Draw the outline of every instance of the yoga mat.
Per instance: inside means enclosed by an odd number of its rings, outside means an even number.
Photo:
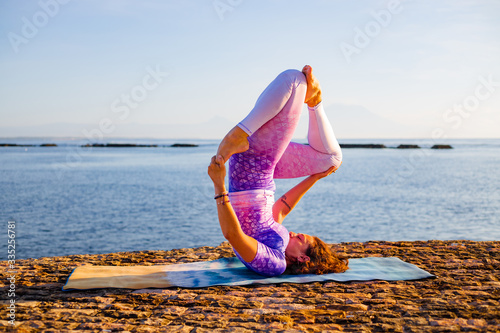
[[[233,257],[209,261],[180,264],[145,266],[96,266],[86,265],[75,268],[62,290],[109,288],[124,288],[131,289],[176,287],[195,288],[213,286],[235,286],[255,284],[304,283],[327,281],[335,281],[339,282],[381,280],[391,281],[406,280],[414,280],[432,277],[435,276],[411,264],[407,263],[395,257],[369,257],[349,260],[349,269],[343,273],[291,275],[283,275],[275,277],[265,277],[248,270],[237,258]]]

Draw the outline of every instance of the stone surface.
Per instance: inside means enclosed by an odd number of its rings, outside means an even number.
[[[390,282],[384,281],[266,285],[238,287],[213,287],[198,289],[183,289],[179,288],[130,290],[106,289],[66,292],[61,289],[73,269],[82,264],[105,265],[148,265],[209,260],[233,256],[231,249],[227,243],[214,247],[165,251],[150,251],[28,259],[16,261],[16,315],[15,326],[11,327],[6,317],[10,283],[7,279],[7,262],[1,262],[1,306],[0,331],[29,332],[59,332],[70,331],[109,332],[321,332],[350,332],[390,331],[399,332],[500,332],[500,242],[478,242],[459,240],[455,241],[439,241],[343,243],[331,245],[335,250],[352,258],[371,256],[396,256],[436,275],[435,279]]]
[[[388,148],[383,144],[343,144],[343,143],[339,145],[342,148],[368,148],[373,149]]]
[[[432,146],[431,149],[452,149],[454,148],[450,145],[446,144],[436,144]]]
[[[400,145],[396,147],[399,149],[419,149],[420,147],[420,146],[412,144],[400,144]]]
[[[94,147],[103,148],[101,147],[110,148],[132,148],[153,147],[158,147],[158,145],[154,144],[147,145],[143,144],[139,144],[119,143],[112,143],[102,144],[96,143],[92,144],[88,143],[90,144],[81,145],[81,147]]]
[[[182,143],[175,143],[169,146],[172,147],[197,147],[200,146],[196,144]]]

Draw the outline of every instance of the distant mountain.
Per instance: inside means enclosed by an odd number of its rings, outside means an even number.
[[[430,132],[431,127],[419,126],[409,126],[380,116],[359,105],[332,104],[325,107],[325,112],[333,127],[336,137],[341,139],[382,138],[423,138],[428,137]],[[296,132],[296,138],[305,138],[307,135],[308,119],[306,113],[304,113]]]
[[[190,124],[138,124],[134,123],[117,125],[115,132],[108,136],[123,137],[144,137],[167,138],[180,138],[220,139],[236,124],[223,117],[216,116],[205,122]]]
[[[67,123],[53,123],[49,124],[40,125],[32,126],[0,126],[0,137],[79,137],[84,135],[81,132],[83,128],[87,128],[87,125]]]
[[[0,137],[88,137],[97,138],[102,135],[105,138],[114,138],[118,137],[135,138],[190,138],[213,139],[219,139],[225,135],[234,125],[234,123],[222,117],[214,117],[205,122],[192,124],[148,124],[128,123],[124,124],[116,123],[113,131],[109,133],[104,133],[100,129],[98,124],[83,124],[61,123],[54,123],[36,126],[0,127]]]
[[[397,122],[380,116],[359,105],[332,104],[324,109],[331,123],[337,137],[342,138],[418,138],[427,137],[430,132],[430,128],[419,126],[411,126],[403,124]]]
[[[205,122],[190,124],[162,124],[116,123],[113,131],[105,134],[99,128],[99,124],[54,123],[36,126],[0,127],[0,137],[89,137],[96,138],[101,135],[105,138],[114,138],[118,137],[131,138],[179,138],[221,139],[236,123],[217,115]],[[404,125],[378,115],[361,106],[357,105],[331,104],[325,108],[326,113],[338,138],[418,138],[427,137],[430,132],[429,128]],[[297,138],[305,138],[307,134],[307,126],[308,122],[307,113],[304,113],[295,136]]]

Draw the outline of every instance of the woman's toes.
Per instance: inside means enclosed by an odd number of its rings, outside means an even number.
[[[306,76],[309,81],[310,77],[310,76],[312,72],[312,70],[311,66],[307,65],[305,65],[302,70],[302,71]]]
[[[305,102],[310,106],[314,106],[321,102],[321,89],[319,83],[316,79],[312,73],[312,67],[308,65],[305,65],[302,71],[306,77],[307,85],[307,89],[305,98]]]

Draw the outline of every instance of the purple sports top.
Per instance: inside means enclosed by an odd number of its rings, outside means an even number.
[[[289,241],[289,232],[284,226],[274,221],[272,213],[272,208],[274,201],[274,192],[266,190],[249,190],[238,192],[230,192],[229,198],[238,218],[243,231],[247,235],[252,237],[258,241],[258,247],[256,257],[250,262],[244,261],[238,253],[233,249],[236,255],[246,267],[255,272],[267,276],[276,276],[282,274],[286,269],[285,250]]]

